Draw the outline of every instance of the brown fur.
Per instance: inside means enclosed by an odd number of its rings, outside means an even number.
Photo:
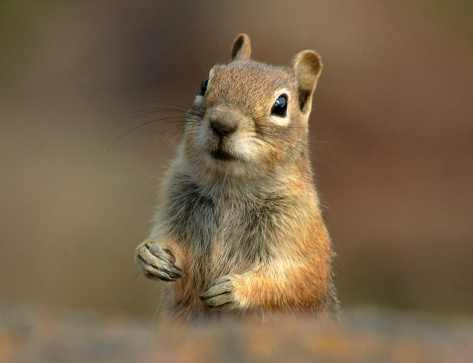
[[[272,66],[250,60],[251,50],[248,36],[241,34],[234,41],[230,63],[213,66],[205,93],[196,99],[189,112],[179,153],[164,179],[156,222],[149,239],[137,247],[136,262],[148,277],[168,282],[171,313],[187,320],[210,316],[229,316],[261,318],[272,312],[298,313],[303,312],[317,312],[326,315],[338,311],[338,302],[333,281],[332,261],[334,257],[329,236],[322,218],[308,154],[308,117],[311,109],[312,97],[322,66],[319,56],[313,50],[298,53],[287,67]],[[287,116],[278,116],[271,113],[274,102],[282,93],[288,96]],[[228,134],[220,134],[215,125],[230,127]]]

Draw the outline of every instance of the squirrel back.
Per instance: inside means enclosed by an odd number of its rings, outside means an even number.
[[[214,65],[188,113],[183,138],[177,156],[164,179],[155,225],[148,240],[139,245],[136,252],[137,263],[148,277],[170,282],[171,312],[186,319],[219,315],[262,317],[267,312],[318,312],[326,314],[338,311],[338,304],[333,279],[332,265],[334,256],[329,236],[323,221],[311,168],[308,145],[308,121],[314,92],[322,67],[321,59],[313,50],[299,52],[286,67],[269,65],[251,60],[251,47],[248,35],[240,34],[233,43],[230,63]]]

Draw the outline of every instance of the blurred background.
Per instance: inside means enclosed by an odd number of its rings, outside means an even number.
[[[181,115],[168,109],[189,106],[212,65],[229,59],[231,42],[240,31],[250,34],[254,59],[275,64],[287,64],[297,52],[311,47],[321,54],[325,65],[316,93],[311,120],[312,158],[325,208],[325,215],[338,255],[336,266],[340,297],[344,307],[371,305],[444,314],[473,314],[473,39],[473,2],[440,0],[340,2],[326,1],[86,1],[76,2],[4,0],[0,7],[0,300],[10,303],[34,303],[152,316],[159,307],[159,285],[138,274],[134,261],[134,249],[147,235],[155,203],[156,184],[168,160],[174,156],[179,133],[173,123],[156,120]]]

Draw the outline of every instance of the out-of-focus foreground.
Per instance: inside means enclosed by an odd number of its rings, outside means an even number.
[[[473,352],[473,322],[450,322],[430,316],[360,308],[344,312],[342,324],[300,319],[284,319],[273,324],[260,326],[246,323],[216,323],[182,326],[167,323],[159,325],[119,314],[100,314],[82,311],[54,310],[30,306],[13,307],[0,304],[0,325],[7,328],[0,332],[0,362],[8,361],[13,357],[15,362],[30,363],[76,363],[89,362],[100,363],[157,362],[161,363],[232,362],[258,363],[271,362],[338,362],[342,363],[383,362],[416,363],[426,362],[470,363]]]
[[[246,32],[251,36],[254,59],[285,65],[300,49],[313,48],[321,54],[325,65],[315,97],[311,121],[313,161],[325,207],[325,216],[338,253],[337,280],[344,308],[364,304],[453,315],[473,313],[473,48],[472,3],[468,1],[389,1],[361,2],[302,1],[290,4],[284,1],[194,2],[142,1],[20,2],[9,0],[0,5],[0,148],[2,177],[0,183],[0,298],[10,303],[37,303],[152,316],[159,307],[159,286],[138,274],[133,261],[134,248],[145,238],[154,205],[156,179],[174,153],[178,136],[179,109],[189,105],[213,63],[228,61],[230,44],[237,33]]]

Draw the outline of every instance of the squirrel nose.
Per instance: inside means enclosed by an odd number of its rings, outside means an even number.
[[[211,118],[210,122],[210,126],[217,136],[222,137],[228,136],[236,131],[238,127],[238,119],[233,117],[218,117],[216,118]]]

